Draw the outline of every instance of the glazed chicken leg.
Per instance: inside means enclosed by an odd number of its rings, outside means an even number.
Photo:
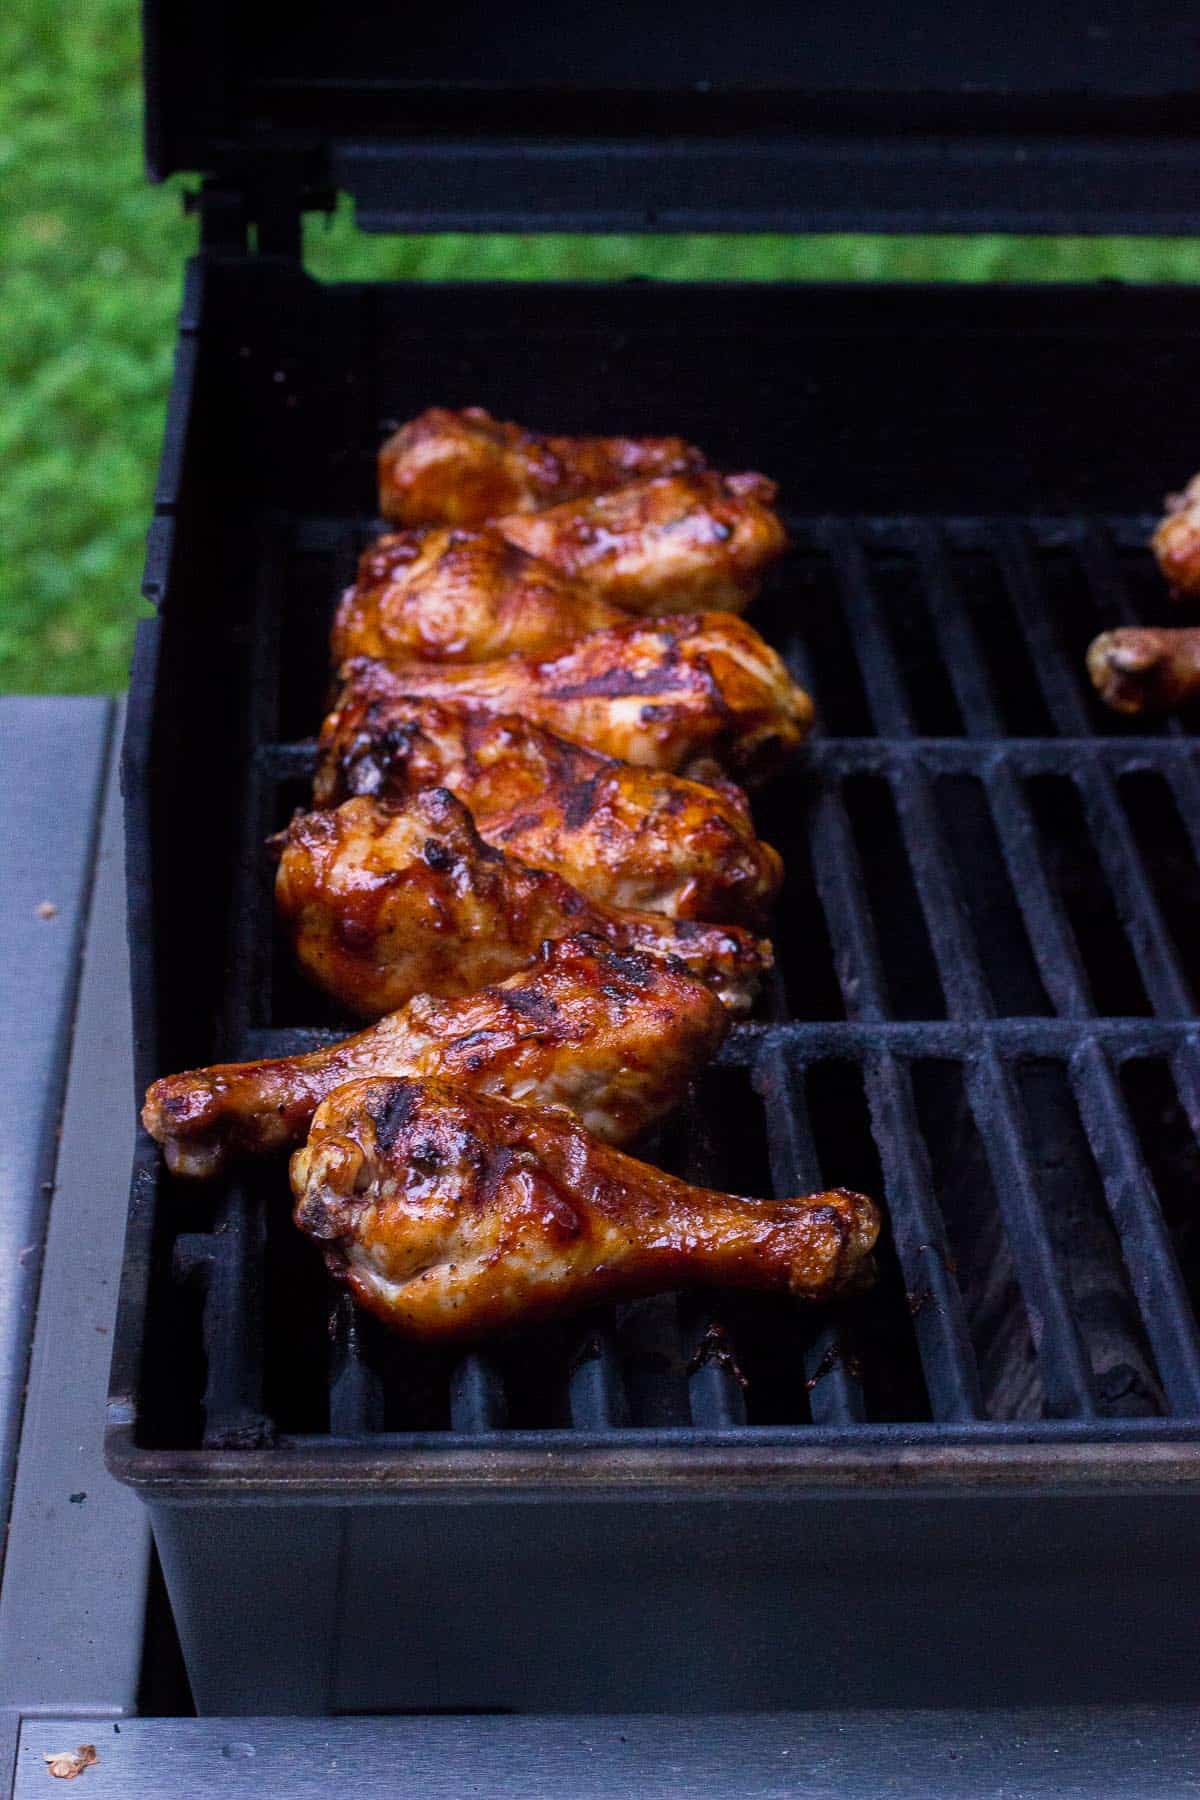
[[[1113,709],[1126,715],[1159,714],[1200,698],[1200,628],[1147,628],[1129,627],[1106,632],[1097,637],[1089,648],[1087,662],[1092,682],[1101,698]]]
[[[522,512],[601,492],[631,481],[704,468],[704,454],[681,439],[542,435],[494,418],[480,406],[456,411],[435,406],[399,428],[381,448],[378,461],[380,509],[384,517],[405,525],[440,524],[475,525],[503,513]]]
[[[634,952],[618,953],[594,937],[582,934],[544,945],[536,964],[501,983],[449,1001],[422,995],[351,1039],[305,1055],[208,1068],[160,1079],[149,1088],[142,1116],[146,1128],[163,1147],[172,1172],[198,1176],[214,1175],[239,1153],[269,1152],[296,1144],[303,1136],[318,1105],[340,1085],[361,1077],[381,1075],[439,1076],[526,1102],[572,1107],[595,1133],[616,1144],[630,1141],[676,1105],[695,1070],[718,1050],[729,1016],[711,989],[678,964]]]
[[[484,840],[534,867],[554,871],[591,898],[620,908],[658,911],[679,919],[760,923],[779,889],[783,867],[776,851],[755,837],[744,795],[729,782],[713,787],[605,758],[512,715],[493,717],[399,695],[374,699],[369,692],[347,688],[322,730],[315,794],[320,807],[357,793],[399,799],[432,787],[446,787],[467,805]]]
[[[781,659],[748,624],[728,613],[673,615],[648,623],[638,621],[593,634],[559,655],[542,659],[515,657],[476,666],[409,665],[401,670],[363,658],[345,665],[346,683],[335,708],[403,695],[436,699],[490,713],[516,713],[561,736],[636,765],[678,771],[713,758],[747,780],[766,772],[802,741],[812,722],[812,702],[791,680]]]
[[[562,650],[590,632],[626,622],[628,615],[519,548],[493,528],[472,531],[445,529],[400,532],[381,539],[361,559],[357,584],[342,597],[330,642],[335,665],[357,655],[397,662],[480,663],[515,654],[542,656]]]
[[[754,597],[766,572],[787,547],[786,532],[771,505],[777,489],[765,476],[750,472],[727,476],[706,472],[640,482],[584,501],[566,503],[541,512],[503,516],[496,521],[498,528],[524,550],[557,568],[596,595],[635,613],[656,614],[721,608],[740,613]]]
[[[1200,474],[1190,481],[1182,492],[1166,497],[1167,513],[1152,536],[1151,547],[1173,598],[1193,600],[1200,597]]]
[[[746,1011],[771,956],[769,945],[737,927],[669,920],[661,914],[619,911],[587,898],[553,872],[534,870],[482,841],[463,803],[442,787],[390,807],[360,796],[332,811],[298,814],[282,836],[275,899],[301,966],[317,985],[357,1015],[376,1019],[422,992],[449,998],[501,980],[534,961],[543,941],[586,929],[618,948],[675,957],[715,990],[730,1011]]]
[[[626,1299],[669,1288],[710,1284],[776,1291],[807,1299],[822,1299],[866,1278],[880,1220],[871,1200],[841,1189],[797,1199],[762,1201],[697,1188],[599,1144],[569,1115],[465,1092],[444,1081],[360,1080],[338,1090],[317,1112],[307,1144],[291,1158],[296,1224],[323,1246],[330,1269],[348,1285],[356,1299],[400,1332],[426,1340],[460,1340],[562,1314],[603,1299]]]

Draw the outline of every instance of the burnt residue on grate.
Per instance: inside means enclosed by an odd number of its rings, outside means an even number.
[[[659,1296],[459,1356],[407,1347],[355,1312],[293,1229],[281,1166],[200,1195],[165,1182],[139,1429],[148,1443],[189,1448],[436,1437],[443,1445],[536,1432],[547,1447],[664,1431],[706,1438],[794,1432],[798,1440],[953,1426],[1003,1437],[1032,1427],[1109,1435],[1159,1419],[1200,1421],[1200,1240],[1195,1229],[1200,1063],[1191,1015],[1197,977],[1193,901],[1200,896],[1200,784],[1188,739],[1171,721],[1136,731],[1096,710],[1081,663],[1087,635],[1150,609],[1157,596],[1129,520],[792,519],[796,547],[752,615],[814,692],[822,731],[794,767],[754,800],[761,830],[784,851],[789,873],[774,928],[779,968],[767,996],[647,1153],[691,1180],[767,1195],[842,1183],[880,1194],[888,1210],[875,1288],[827,1310],[725,1294]],[[224,1012],[214,1052],[234,1056],[286,1053],[327,1041],[347,1026],[297,978],[274,927],[266,838],[304,798],[329,616],[372,521],[337,515],[268,520],[257,542],[255,655],[240,731],[248,745]]]

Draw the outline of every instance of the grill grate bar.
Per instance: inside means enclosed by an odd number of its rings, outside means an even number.
[[[364,1358],[361,1323],[350,1296],[343,1293],[337,1297],[332,1326],[333,1336],[329,1380],[329,1429],[333,1436],[355,1436],[383,1431],[385,1421],[384,1392],[380,1379]]]
[[[1200,1036],[1196,1031],[1196,1020],[1191,1020],[1187,1034],[1172,1052],[1172,1070],[1181,1102],[1198,1137],[1200,1137]]]
[[[927,777],[919,763],[913,763],[904,771],[889,778],[911,870],[925,917],[944,995],[950,1015],[961,1019],[987,1017],[993,1012],[991,997],[953,871],[953,862],[941,834]]]
[[[1080,1115],[1105,1186],[1109,1209],[1121,1243],[1124,1259],[1167,1397],[1175,1412],[1200,1413],[1200,1336],[1157,1197],[1139,1154],[1134,1130],[1111,1066],[1098,1043],[1087,1043],[1071,1060],[1070,1067]]]
[[[1088,737],[1092,730],[1088,707],[1081,690],[1081,672],[1075,669],[1064,654],[1054,630],[1053,617],[1039,581],[1026,532],[1020,523],[1008,521],[997,526],[993,537],[994,551],[1011,602],[1028,643],[1040,689],[1058,730],[1066,737]]]
[[[1176,1048],[1170,1058],[1171,1073],[1179,1100],[1194,1135],[1200,1139],[1200,1036],[1195,1035],[1193,1020],[1191,1033]]]
[[[1041,1367],[1047,1414],[1052,1417],[1096,1415],[1091,1372],[1057,1269],[1052,1244],[1042,1212],[1010,1071],[990,1049],[967,1068],[968,1094],[988,1163],[1030,1320]]]
[[[978,772],[999,755],[1022,773],[1066,773],[1081,762],[1112,768],[1116,772],[1149,766],[1184,773],[1194,764],[1194,744],[1189,740],[1170,741],[1154,736],[1047,738],[1006,737],[1002,739],[914,736],[896,739],[830,736],[811,739],[803,748],[804,765],[814,771],[831,770],[839,774],[884,772],[919,760],[935,772]],[[315,772],[317,739],[290,739],[262,742],[252,757],[266,780],[277,782],[306,780]],[[804,660],[797,651],[793,659],[799,667]]]
[[[771,1044],[757,1061],[753,1074],[754,1086],[762,1098],[773,1189],[778,1199],[820,1190],[823,1178],[817,1157],[803,1087],[783,1048]],[[804,1374],[813,1424],[836,1425],[862,1421],[866,1415],[861,1384],[852,1372],[853,1363],[840,1322],[834,1317],[821,1324],[804,1352]]]
[[[763,983],[759,1007],[768,1023],[776,1024],[789,1022],[791,1011],[783,972],[777,955]]]
[[[262,1214],[245,1187],[237,1183],[227,1192],[211,1238],[210,1263],[206,1285],[203,1334],[207,1368],[204,1396],[204,1446],[211,1448],[251,1448],[268,1440],[272,1432],[264,1413],[261,1273],[264,1245]]]
[[[811,655],[806,641],[795,629],[788,631],[786,639],[782,644],[776,636],[775,646],[781,656],[792,679],[809,694],[817,708],[817,728],[820,729],[819,684],[815,674]]]
[[[840,782],[836,777],[823,781],[815,799],[809,823],[813,877],[826,919],[837,975],[849,1019],[881,1020],[887,1015],[886,982],[877,937],[866,898],[864,879]]]
[[[913,1323],[933,1416],[940,1421],[978,1418],[983,1412],[977,1369],[961,1294],[950,1271],[952,1259],[941,1216],[932,1197],[932,1176],[917,1118],[909,1070],[890,1054],[875,1052],[866,1058],[865,1075],[872,1127],[879,1148],[892,1235],[908,1292],[914,1303]]]
[[[1119,800],[1111,772],[1105,767],[1082,765],[1074,772],[1092,838],[1152,1005],[1161,1016],[1176,1018],[1191,1014],[1193,1001],[1174,946],[1143,864],[1127,816]]]
[[[777,1045],[798,1049],[808,1058],[823,1055],[858,1057],[877,1044],[902,1055],[966,1056],[990,1043],[1000,1054],[1062,1057],[1091,1035],[1120,1055],[1171,1053],[1194,1029],[1193,1019],[1105,1018],[1074,1020],[1033,1016],[970,1021],[847,1020],[754,1022],[735,1025],[716,1059],[719,1065],[735,1067],[753,1063],[766,1046]],[[237,1048],[239,1054],[254,1058],[298,1054],[332,1044],[346,1034],[338,1028],[290,1027],[249,1030]]]
[[[615,1331],[610,1317],[605,1315],[587,1329],[581,1346],[572,1365],[568,1381],[568,1404],[572,1427],[578,1431],[604,1431],[622,1429],[630,1424],[628,1399],[621,1374]]]
[[[1082,764],[1095,764],[1119,773],[1130,770],[1186,768],[1195,761],[1194,744],[1149,737],[1090,738],[1006,738],[1002,741],[929,736],[890,740],[873,737],[815,738],[804,745],[803,758],[810,768],[845,775],[856,773],[883,773],[919,762],[935,773],[977,773],[999,756],[1022,774],[1068,774]]]
[[[992,682],[950,564],[943,534],[931,521],[915,521],[911,539],[939,650],[969,737],[995,738],[1003,735],[1004,723]]]
[[[452,1370],[450,1380],[450,1406],[451,1430],[466,1434],[503,1429],[507,1422],[508,1409],[503,1376],[491,1359],[478,1353],[471,1353],[462,1358]]]
[[[711,1306],[697,1302],[689,1295],[680,1299],[680,1324],[682,1348],[687,1378],[688,1402],[692,1423],[699,1429],[722,1429],[745,1426],[747,1422],[746,1397],[737,1371],[736,1348],[731,1337]]]
[[[1194,755],[1190,755],[1185,759],[1172,759],[1166,770],[1166,777],[1176,802],[1194,857],[1200,863],[1200,780]]]
[[[736,1357],[731,1338],[710,1299],[686,1295],[680,1297],[679,1308],[684,1366],[687,1372],[688,1401],[693,1423],[699,1427],[720,1428],[745,1425],[747,1418],[745,1393],[737,1370]],[[708,1117],[697,1087],[692,1084],[680,1120],[684,1143],[683,1178],[694,1185],[711,1186],[716,1159]]]
[[[989,763],[984,772],[985,789],[1005,860],[1011,875],[1013,889],[1045,991],[1061,1016],[1083,1020],[1091,1014],[1090,989],[1073,931],[1062,910],[1040,854],[1036,826],[1021,787],[1007,761],[998,758]]]
[[[310,778],[315,770],[317,755],[317,738],[266,742],[259,745],[254,759],[265,779],[277,782],[301,780]]]
[[[861,669],[871,715],[880,734],[886,737],[912,737],[914,725],[908,698],[894,650],[874,589],[864,548],[849,526],[832,520],[816,530],[817,541],[833,563],[844,602],[846,617]]]
[[[1077,540],[1076,547],[1080,563],[1101,615],[1125,626],[1137,626],[1142,621],[1119,567],[1108,533],[1095,521],[1086,521]]]

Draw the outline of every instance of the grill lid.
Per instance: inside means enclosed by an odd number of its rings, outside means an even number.
[[[1195,20],[1183,6],[1120,0],[1052,0],[1038,9],[947,8],[933,0],[759,9],[755,16],[706,0],[680,10],[675,0],[617,0],[605,7],[553,7],[517,0],[499,12],[474,0],[410,9],[302,0],[284,11],[257,0],[144,0],[147,163],[152,179],[196,169],[248,186],[337,186],[353,193],[360,225],[373,230],[814,230],[1190,233],[1200,228],[1200,114]]]

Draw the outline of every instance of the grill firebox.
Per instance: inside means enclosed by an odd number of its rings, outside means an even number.
[[[922,1604],[950,1564],[963,1619],[995,1606],[1008,1622],[965,1655],[962,1699],[1033,1698],[1012,1643],[1060,1641],[1075,1614],[1052,1564],[1128,1553],[1161,1690],[1190,1666],[1153,1596],[1178,1577],[1179,1516],[1166,1492],[1200,1474],[1199,1026],[1200,772],[1185,721],[1130,728],[1091,697],[1082,656],[1098,629],[1164,616],[1141,508],[1191,467],[1159,390],[1195,379],[1200,353],[1190,302],[1169,294],[793,290],[319,288],[288,267],[207,260],[192,277],[147,582],[161,612],[139,641],[125,760],[138,1073],[313,1047],[347,1028],[294,972],[273,921],[267,839],[307,797],[333,606],[371,534],[372,451],[390,422],[435,399],[573,429],[678,429],[725,467],[761,466],[780,479],[795,545],[750,615],[816,697],[819,733],[792,768],[754,798],[757,825],[786,858],[772,987],[649,1154],[691,1178],[764,1195],[844,1182],[882,1197],[888,1217],[876,1289],[827,1311],[718,1295],[644,1301],[462,1358],[404,1347],[352,1310],[293,1227],[280,1166],[209,1187],[170,1181],[144,1138],[135,1171],[108,1436],[111,1465],[146,1493],[201,1708],[238,1710],[240,1659],[216,1626],[231,1591],[271,1642],[274,1709],[465,1705],[763,1706],[831,1696],[857,1653],[853,1631],[801,1678],[807,1613],[773,1610],[820,1563],[817,1613],[861,1577],[875,1605],[895,1553],[915,1567],[889,1604]],[[427,1570],[484,1569],[473,1625],[451,1612],[442,1587],[415,1637],[367,1654],[415,1554]],[[603,1589],[588,1685],[545,1625],[555,1601],[592,1608]],[[427,1638],[470,1630],[488,1643],[465,1685],[423,1663]],[[632,1539],[579,1547],[565,1520],[619,1497]],[[261,1621],[300,1569],[310,1625],[272,1633]],[[899,1705],[920,1697],[930,1658],[917,1651],[872,1696]],[[735,1645],[733,1673],[698,1675],[688,1657],[698,1632]],[[509,1655],[486,1621],[519,1579],[528,1589]],[[1114,1690],[1128,1694],[1130,1614],[1108,1620]],[[815,1540],[767,1522],[784,1502],[822,1520]],[[986,1559],[1010,1527],[1033,1586]],[[710,1559],[690,1582],[667,1547],[678,1532]],[[871,1550],[840,1506],[847,1494],[884,1532]],[[924,1497],[930,1530],[888,1515],[899,1495]],[[764,1632],[775,1646],[769,1675],[752,1648]]]
[[[1088,696],[1081,654],[1094,630],[1151,612],[1160,599],[1139,520],[792,520],[796,548],[753,615],[817,698],[823,733],[756,806],[763,833],[782,847],[790,874],[775,930],[779,963],[759,1018],[740,1027],[654,1154],[682,1174],[749,1192],[793,1193],[840,1180],[884,1195],[891,1227],[877,1292],[819,1312],[745,1301],[654,1300],[458,1361],[400,1348],[333,1294],[308,1246],[292,1236],[280,1166],[184,1204],[201,1217],[175,1244],[172,1277],[197,1289],[207,1369],[196,1363],[189,1417],[212,1448],[269,1444],[279,1432],[312,1437],[559,1433],[845,1429],[879,1442],[878,1426],[980,1426],[989,1434],[1085,1426],[1122,1436],[1167,1419],[1200,1421],[1200,1336],[1171,1231],[1188,1251],[1187,1188],[1199,1159],[1200,1033],[1191,1018],[1197,955],[1187,939],[1200,895],[1200,770],[1179,721],[1135,738]],[[278,518],[264,532],[254,711],[222,1040],[226,1056],[289,1055],[349,1031],[295,973],[273,922],[267,838],[306,797],[313,746],[275,736],[275,718],[315,718],[330,611],[371,528],[358,518]],[[276,668],[309,700],[276,688]],[[1037,721],[1044,734],[1001,737]]]

